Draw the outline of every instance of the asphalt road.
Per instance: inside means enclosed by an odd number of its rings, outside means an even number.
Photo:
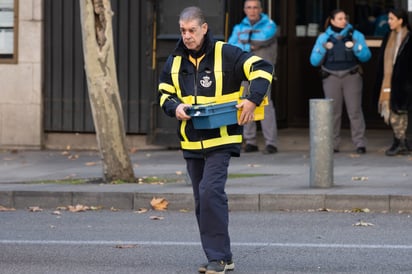
[[[165,212],[151,211],[140,214],[130,211],[113,212],[109,211],[90,211],[79,213],[60,211],[61,215],[55,215],[51,209],[38,212],[18,210],[10,212],[0,212],[0,274],[39,273],[172,273],[197,273],[197,266],[205,261],[199,242],[198,232],[193,212]],[[412,273],[412,217],[405,214],[315,212],[231,212],[230,226],[233,252],[236,268],[233,273],[407,273]]]

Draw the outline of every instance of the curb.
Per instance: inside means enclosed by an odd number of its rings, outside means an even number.
[[[412,197],[407,195],[359,195],[337,194],[228,194],[229,206],[230,211],[285,211],[326,210],[334,210],[338,211],[367,209],[376,212],[391,212],[395,213],[412,211]],[[26,209],[32,206],[37,206],[46,209],[51,209],[63,206],[81,204],[91,206],[98,206],[104,209],[137,210],[140,208],[150,208],[150,202],[153,197],[160,197],[164,198],[169,202],[168,209],[173,211],[184,210],[193,210],[194,206],[194,202],[192,194],[184,193],[153,193],[131,192],[73,192],[69,191],[65,192],[47,191],[0,191],[0,205],[11,208],[20,209]]]

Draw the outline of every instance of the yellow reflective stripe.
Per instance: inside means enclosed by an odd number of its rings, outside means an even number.
[[[217,146],[222,145],[237,143],[241,143],[242,141],[242,135],[231,135],[233,136],[228,136],[220,137],[202,141],[191,142],[189,141],[181,141],[181,147],[182,149],[193,150],[199,150],[205,148],[209,148]]]
[[[224,138],[228,136],[227,126],[224,126],[220,127],[220,135]]]
[[[202,96],[197,96],[197,103],[199,104],[224,103],[230,102],[233,101],[237,101],[239,98],[239,92],[235,92],[229,94],[223,95],[219,98]],[[190,95],[191,96],[186,96],[180,99],[185,103],[188,104],[193,104],[194,102],[194,96]]]
[[[191,95],[190,96],[186,96],[182,98],[180,98],[181,100],[184,104],[188,104],[193,105],[195,101],[194,99],[195,97]]]
[[[160,98],[160,106],[163,106],[164,102],[168,99],[169,95],[167,94],[162,94],[162,96]]]
[[[171,73],[172,81],[177,93],[178,97],[181,97],[181,91],[179,83],[179,79],[178,79],[182,58],[181,56],[175,56],[172,64]]]
[[[163,90],[168,92],[171,93],[176,93],[176,91],[174,87],[174,86],[171,85],[166,83],[160,83],[158,87],[159,90]]]
[[[222,94],[223,90],[223,80],[222,61],[222,50],[224,42],[218,41],[215,45],[215,59],[214,72],[216,84],[215,82],[216,87],[215,96],[215,97],[219,98]]]
[[[263,58],[261,58],[257,56],[253,56],[249,58],[248,58],[244,64],[243,66],[244,72],[247,78],[249,79],[249,74],[251,70],[253,63],[258,61],[262,59]]]
[[[183,120],[180,126],[180,133],[185,142],[188,142],[189,140],[185,132],[186,124],[187,126],[187,121],[185,120]]]
[[[273,78],[271,74],[265,71],[259,70],[258,71],[254,71],[250,73],[249,81],[250,81],[257,78],[263,78],[271,82]]]
[[[216,103],[216,99],[214,97],[196,96],[197,102],[197,104],[205,104]],[[191,104],[193,105],[195,101],[195,96],[189,95],[191,96],[186,96],[180,99],[186,104]]]
[[[233,101],[237,101],[239,99],[240,95],[239,91],[237,91],[232,93],[223,95],[215,102],[218,103],[224,103]]]

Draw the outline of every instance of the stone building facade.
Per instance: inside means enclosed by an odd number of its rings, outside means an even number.
[[[18,10],[18,44],[17,57],[18,59],[16,64],[0,64],[0,88],[1,92],[0,101],[0,148],[25,148],[40,149],[42,145],[42,36],[43,19],[42,8],[42,0],[25,0],[20,3]]]

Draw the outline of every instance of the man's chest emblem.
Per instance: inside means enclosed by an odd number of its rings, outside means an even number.
[[[208,88],[212,85],[212,81],[211,81],[209,76],[203,76],[203,77],[200,81],[201,86],[207,88]]]

